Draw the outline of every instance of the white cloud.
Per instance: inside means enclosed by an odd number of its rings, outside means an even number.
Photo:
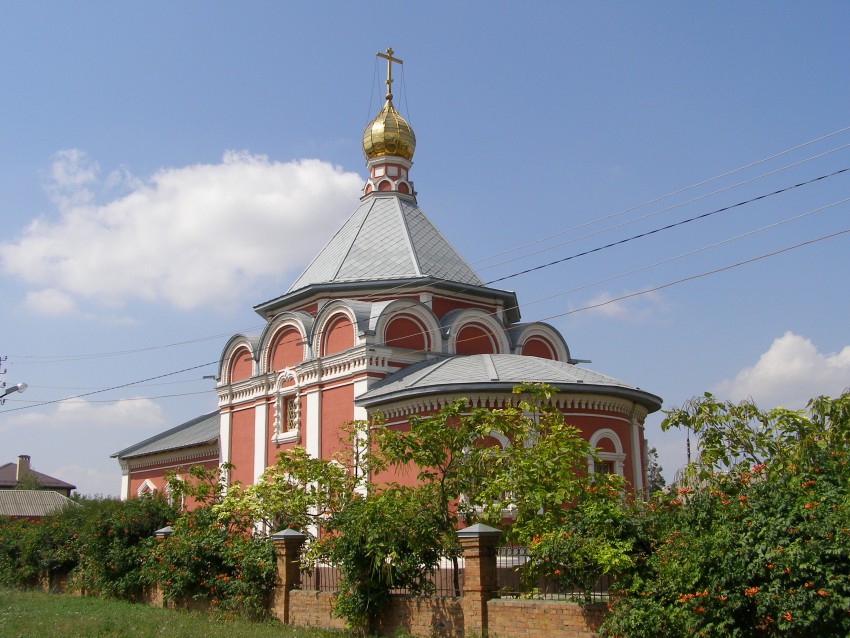
[[[71,310],[71,301],[89,300],[105,305],[119,306],[131,300],[164,301],[183,309],[235,303],[261,279],[288,276],[280,282],[283,290],[355,207],[362,178],[316,159],[282,163],[245,152],[226,152],[221,163],[162,169],[143,183],[123,170],[113,171],[102,184],[98,182],[99,167],[79,150],[67,150],[56,155],[49,188],[58,206],[58,219],[34,219],[19,240],[0,245],[0,269],[44,290],[30,294],[27,303],[32,311]],[[95,190],[114,190],[119,184],[126,193],[101,204],[93,203]]]
[[[781,406],[792,409],[798,409],[804,407],[808,399],[821,395],[836,396],[850,385],[850,346],[846,346],[839,352],[831,354],[821,354],[810,340],[789,331],[773,342],[768,350],[762,354],[754,366],[743,369],[731,379],[724,380],[715,386],[712,391],[723,399],[738,401],[751,397],[762,408]]]
[[[648,320],[659,310],[664,308],[664,302],[662,296],[657,292],[652,292],[631,297],[625,297],[631,293],[625,292],[615,296],[609,292],[603,291],[581,304],[580,308],[587,308],[584,312],[599,314],[607,318],[622,321],[640,322]]]
[[[27,293],[25,305],[32,312],[39,315],[62,316],[73,314],[77,310],[75,300],[69,295],[61,291],[53,289],[46,289],[41,291],[35,291]]]
[[[70,399],[59,402],[48,410],[8,416],[3,422],[3,430],[11,431],[17,428],[40,429],[51,430],[84,427],[88,429],[107,428],[112,431],[133,429],[152,430],[165,427],[166,423],[161,407],[148,398],[136,398],[99,404],[80,399]]]

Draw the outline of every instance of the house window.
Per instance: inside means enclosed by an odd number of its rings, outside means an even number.
[[[278,444],[292,442],[297,442],[299,438],[300,426],[300,400],[298,394],[280,395],[276,397],[275,403],[274,432],[272,442]]]
[[[594,473],[601,474],[614,474],[614,465],[612,461],[600,460],[596,460],[594,463]]]

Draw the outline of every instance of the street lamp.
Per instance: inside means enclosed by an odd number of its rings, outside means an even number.
[[[29,386],[25,383],[18,383],[18,384],[5,388],[0,396],[0,405],[5,404],[5,397],[15,392],[24,392]]]

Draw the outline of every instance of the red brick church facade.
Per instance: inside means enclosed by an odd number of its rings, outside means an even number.
[[[554,403],[598,450],[607,470],[622,474],[636,492],[646,490],[646,449],[643,426],[646,415],[661,408],[660,397],[577,365],[562,335],[552,326],[541,322],[522,323],[515,293],[486,286],[420,210],[410,174],[415,146],[414,132],[393,106],[389,72],[386,104],[363,132],[363,147],[369,173],[359,206],[284,294],[254,306],[267,323],[261,335],[234,334],[222,351],[217,377],[218,411],[202,416],[114,454],[123,469],[122,498],[164,489],[164,472],[202,463],[210,468],[227,461],[235,465],[228,480],[252,484],[282,449],[302,445],[312,456],[329,458],[341,448],[340,426],[380,411],[390,424],[405,422],[411,415],[429,413],[463,396],[476,406],[500,407],[511,398],[511,388],[519,382],[545,382],[559,389]]]

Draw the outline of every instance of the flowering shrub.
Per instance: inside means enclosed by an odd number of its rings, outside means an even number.
[[[69,506],[57,514],[35,520],[0,520],[0,583],[15,586],[32,586],[42,578],[49,581],[54,576],[70,575],[69,587],[86,592],[132,599],[138,595],[142,586],[140,560],[143,545],[152,534],[174,515],[173,509],[161,498],[143,498],[124,502],[108,499],[80,499],[75,506]]]
[[[273,547],[269,539],[252,535],[246,531],[232,530],[221,524],[210,507],[204,507],[182,515],[173,523],[173,532],[166,538],[154,541],[143,557],[145,580],[151,584],[158,583],[166,600],[185,604],[188,600],[205,601],[213,608],[229,614],[237,613],[258,617],[266,613],[266,599],[274,584],[276,571]]]
[[[78,562],[71,573],[71,586],[75,589],[88,593],[134,600],[140,595],[145,583],[141,567],[143,557],[153,539],[154,531],[164,526],[176,513],[173,508],[161,496],[130,499],[126,501],[106,499],[95,499],[84,502],[79,511],[67,510],[65,515],[73,518],[77,528],[72,535],[71,548],[78,553]]]
[[[650,556],[641,570],[635,570],[622,579],[623,591],[602,629],[602,636],[797,636],[850,636],[850,520],[847,465],[850,394],[837,399],[810,403],[810,416],[788,413],[813,436],[785,443],[770,454],[762,454],[765,446],[750,448],[761,460],[744,466],[738,463],[723,473],[704,476],[693,489],[646,511],[654,539]],[[705,409],[715,418],[714,428],[720,423],[724,408],[715,404]]]

